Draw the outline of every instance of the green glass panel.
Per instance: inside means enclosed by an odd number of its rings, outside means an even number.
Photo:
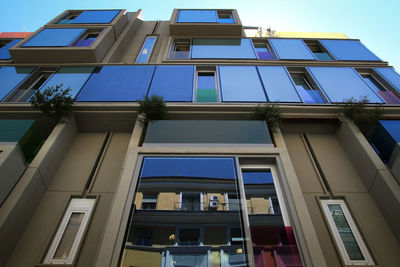
[[[199,102],[217,102],[218,100],[217,93],[215,89],[198,89],[197,92],[196,101]]]
[[[365,260],[362,253],[353,234],[351,229],[339,204],[329,204],[328,207],[337,229],[350,259],[351,260]]]

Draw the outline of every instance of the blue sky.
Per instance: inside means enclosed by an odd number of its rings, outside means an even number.
[[[144,20],[169,20],[173,8],[231,8],[238,9],[239,15],[244,25],[270,27],[277,31],[331,32],[341,32],[352,38],[359,39],[380,58],[396,68],[400,73],[400,55],[399,51],[400,36],[399,32],[400,24],[399,14],[400,4],[399,0],[337,0],[333,1],[309,0],[304,1],[294,0],[281,0],[277,1],[261,0],[205,0],[199,1],[177,0],[137,1],[115,0],[111,1],[97,0],[66,0],[62,1],[46,0],[22,0],[18,1],[4,0],[1,6],[2,12],[0,19],[0,32],[11,31],[34,31],[67,9],[125,9],[132,11],[143,9]]]

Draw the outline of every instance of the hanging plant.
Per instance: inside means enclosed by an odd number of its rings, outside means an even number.
[[[281,118],[281,110],[279,106],[275,104],[269,104],[269,103],[265,105],[257,105],[254,109],[251,117],[255,120],[260,120],[265,121],[272,132],[276,132],[281,123],[282,119]]]

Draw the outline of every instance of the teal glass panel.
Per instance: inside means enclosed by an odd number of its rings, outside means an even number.
[[[285,67],[281,66],[257,66],[263,84],[267,94],[269,102],[302,102],[291,79],[289,74]]]
[[[197,89],[196,102],[217,102],[218,100],[216,89]]]
[[[156,67],[156,69],[151,85],[148,96],[155,95],[162,96],[165,101],[182,101],[191,102],[193,95],[193,85],[194,73],[195,71],[194,66],[163,65],[162,65]]]
[[[147,130],[144,143],[164,143],[168,144],[175,143],[198,143],[241,144],[262,144],[272,146],[272,141],[266,123],[261,121],[243,120],[161,120],[150,123]]]
[[[154,72],[155,67],[150,65],[143,66],[133,65],[128,66],[104,66],[98,71],[94,72],[77,97],[77,101],[136,101],[139,99],[143,99],[147,92]]]
[[[318,59],[316,60],[323,61],[332,61],[332,59],[327,53],[317,52],[315,54],[314,52],[314,56]]]
[[[354,40],[320,40],[320,42],[329,52],[332,55],[338,60],[345,60],[366,61],[382,61],[377,57],[363,45],[360,41]]]
[[[228,38],[224,39],[220,38],[212,39],[199,38],[195,38],[192,42],[192,51],[191,58],[195,59],[206,58],[216,58],[239,59],[257,59],[252,43],[250,39]]]
[[[95,67],[61,67],[57,72],[47,79],[47,81],[41,86],[39,90],[42,91],[50,87],[55,87],[61,84],[63,89],[71,88],[71,92],[70,93],[72,98],[75,98],[88,79],[92,73]]]
[[[120,10],[90,10],[88,11],[84,11],[76,18],[71,22],[69,23],[74,24],[100,24],[111,23],[118,14],[119,14]]]
[[[375,71],[381,76],[392,86],[399,92],[400,92],[400,75],[392,68],[374,68]]]
[[[298,39],[269,39],[270,44],[272,47],[275,53],[278,57],[278,59],[297,60],[316,60],[313,54],[307,46],[303,41]]]
[[[330,102],[337,102],[341,103],[353,98],[356,100],[360,100],[365,97],[372,103],[384,103],[384,101],[379,97],[377,93],[372,90],[364,80],[353,68],[345,67],[308,67],[307,69],[320,88],[325,94]]]
[[[222,101],[231,102],[265,102],[266,98],[265,93],[255,66],[218,66],[221,89],[221,95]]]
[[[69,46],[77,40],[87,29],[81,28],[64,28],[60,29],[43,29],[38,33],[21,45],[21,47],[64,47]]]
[[[215,10],[180,10],[178,14],[177,22],[180,23],[216,23],[217,21],[217,11]]]
[[[364,257],[361,251],[355,238],[342,210],[339,204],[328,204],[328,208],[341,238],[343,242],[348,255],[349,255],[350,260],[355,261],[360,260],[364,260]]]
[[[15,39],[8,43],[4,46],[0,48],[0,60],[6,60],[11,59],[11,55],[9,53],[9,48],[10,48],[21,41],[23,39]]]
[[[151,54],[152,50],[157,38],[156,36],[151,36],[153,37],[147,37],[139,53],[139,55],[136,61],[136,63],[147,63]]]
[[[33,70],[33,68],[26,68],[4,67],[0,67],[0,101],[1,101],[13,91],[20,83],[26,79]]]

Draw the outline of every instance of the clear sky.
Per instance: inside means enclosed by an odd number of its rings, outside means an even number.
[[[399,51],[400,37],[400,0],[336,0],[332,1],[314,0],[239,0],[203,0],[199,1],[179,0],[155,0],[151,1],[119,0],[63,0],[59,1],[53,0],[2,0],[1,6],[2,14],[0,18],[0,32],[13,31],[34,31],[67,9],[126,9],[130,11],[143,10],[143,16],[145,20],[169,20],[172,12],[173,8],[228,8],[237,9],[243,25],[269,27],[277,31],[330,32],[341,32],[352,38],[359,39],[380,58],[396,68],[400,73],[400,55]]]

